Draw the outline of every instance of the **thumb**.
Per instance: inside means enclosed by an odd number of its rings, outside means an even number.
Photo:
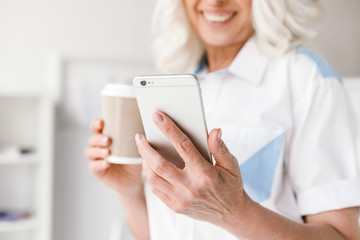
[[[222,137],[222,133],[221,129],[213,129],[210,133],[209,135],[208,146],[211,153],[214,157],[216,162],[216,165],[219,166],[223,167],[226,169],[233,170],[238,164],[236,159],[229,151],[225,144],[222,140],[221,137]]]

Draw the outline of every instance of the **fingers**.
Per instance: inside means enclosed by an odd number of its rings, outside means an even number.
[[[103,120],[99,119],[95,119],[90,123],[90,127],[92,131],[96,133],[97,134],[89,138],[89,144],[92,147],[85,149],[85,156],[91,160],[102,160],[109,156],[110,154],[110,150],[105,147],[109,147],[111,143],[111,139],[108,137],[101,135],[103,128],[104,124]]]
[[[153,114],[153,119],[156,124],[173,145],[186,164],[197,164],[204,159],[192,142],[179,128],[166,114],[159,112]],[[206,160],[203,162],[207,162]]]
[[[103,127],[104,127],[104,123],[103,120],[99,119],[94,119],[90,124],[90,128],[93,132],[98,134],[102,133]]]
[[[227,169],[234,169],[234,167],[238,164],[236,159],[229,151],[225,144],[221,139],[222,133],[221,129],[215,129],[210,132],[209,136],[208,145],[210,151],[213,155],[216,161],[216,166],[221,166]]]
[[[91,160],[102,160],[106,158],[110,155],[110,150],[106,148],[91,147],[86,149],[85,150],[85,156]]]
[[[89,139],[89,145],[93,147],[109,147],[111,142],[111,139],[108,137],[104,136],[100,134],[97,134],[93,136]]]
[[[171,191],[172,187],[170,183],[155,173],[151,168],[146,161],[142,161],[142,165],[145,173],[147,182],[149,183],[152,189],[155,188],[162,192],[163,192],[167,194],[171,194],[172,190]]]
[[[173,182],[180,181],[182,178],[183,172],[174,165],[163,158],[158,152],[154,150],[150,144],[147,141],[145,137],[139,134],[136,134],[135,138],[138,148],[139,153],[152,171],[162,178],[169,182]]]
[[[110,163],[105,160],[100,160],[98,161],[91,161],[88,166],[90,171],[96,176],[100,175],[102,173],[108,169],[111,165]]]

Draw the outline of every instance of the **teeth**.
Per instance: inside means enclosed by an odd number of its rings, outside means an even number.
[[[224,22],[230,19],[235,13],[225,14],[214,14],[203,12],[203,14],[206,20],[210,21],[211,22]]]

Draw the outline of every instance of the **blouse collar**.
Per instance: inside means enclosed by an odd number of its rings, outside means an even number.
[[[250,82],[256,85],[260,84],[262,78],[269,62],[269,58],[260,50],[255,38],[251,37],[245,44],[239,52],[233,61],[228,68],[222,69],[211,73],[207,73],[207,58],[205,53],[199,63],[197,68],[194,73],[195,75],[199,76],[204,74],[220,76],[224,75],[229,73],[236,76],[240,79]]]

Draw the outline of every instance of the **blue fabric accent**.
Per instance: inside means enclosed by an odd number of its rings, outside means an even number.
[[[197,77],[198,76],[206,69],[207,63],[207,57],[205,53],[200,60],[198,65],[194,73]]]
[[[244,184],[244,188],[247,194],[256,202],[260,203],[266,200],[270,197],[272,186],[277,165],[279,158],[280,153],[283,144],[284,134],[277,137],[255,154],[244,163],[240,167],[241,172]]]
[[[200,63],[194,73],[194,74],[198,76],[199,75],[203,72],[205,68],[205,64],[201,63]]]
[[[230,72],[229,71],[226,67],[226,69],[219,70],[215,72],[214,73],[218,76],[222,76]]]
[[[343,83],[341,77],[337,74],[327,62],[321,57],[306,47],[304,46],[300,46],[295,49],[295,50],[297,53],[306,55],[308,57],[313,61],[315,62],[322,77],[327,78],[336,78],[342,85]]]

